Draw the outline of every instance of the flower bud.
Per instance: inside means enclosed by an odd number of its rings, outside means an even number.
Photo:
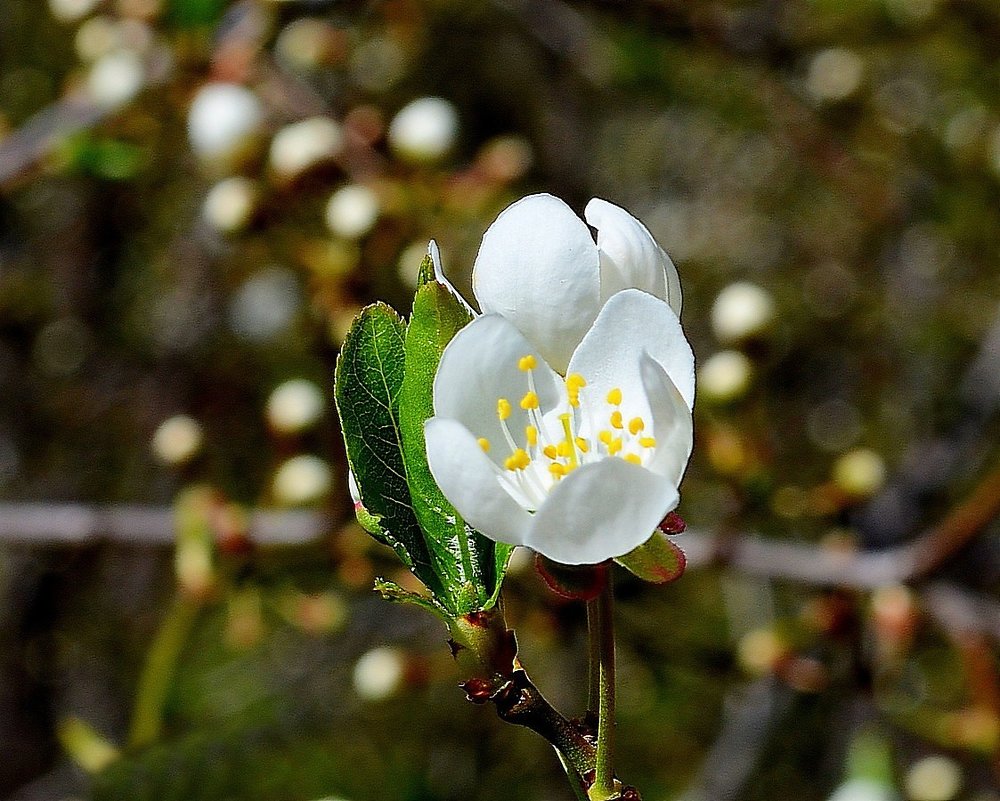
[[[170,466],[179,466],[191,460],[201,449],[203,442],[203,433],[199,423],[188,415],[177,415],[164,421],[157,429],[153,436],[151,445],[154,455],[163,463]]]
[[[294,123],[279,130],[272,140],[270,150],[270,166],[278,178],[285,180],[290,180],[320,163],[328,161],[337,155],[343,144],[343,136],[340,126],[330,118],[317,116]]]
[[[737,282],[728,286],[721,291],[716,298],[711,311],[711,321],[714,333],[721,343],[735,343],[758,336],[766,331],[773,322],[775,315],[775,308],[773,298],[766,290],[750,282]]]
[[[366,652],[356,663],[353,673],[353,683],[356,694],[365,701],[379,701],[388,699],[398,692],[404,679],[405,669],[405,661],[402,653],[397,648],[379,647]]]
[[[328,227],[335,235],[348,239],[357,239],[368,233],[374,225],[379,215],[379,203],[374,191],[362,185],[352,184],[341,188],[334,192],[327,204],[325,216]]]
[[[190,106],[188,114],[188,136],[193,151],[206,163],[218,162],[221,167],[226,168],[241,160],[260,133],[264,117],[262,104],[255,94],[245,87],[231,83],[216,82],[207,84],[199,89]]]
[[[281,504],[292,506],[314,504],[320,501],[329,493],[332,482],[332,470],[325,461],[315,455],[300,455],[291,458],[279,467],[274,476],[272,486],[275,498]]]
[[[698,373],[698,385],[701,397],[720,404],[734,401],[745,395],[752,381],[753,367],[749,359],[743,354],[734,350],[724,350],[711,355],[700,367]]]
[[[323,414],[324,400],[321,390],[313,382],[303,379],[294,379],[285,382],[277,387],[271,394],[267,402],[266,413],[269,424],[278,432],[292,434],[300,432],[314,426]]]
[[[390,147],[401,159],[417,163],[432,163],[438,161],[452,149],[458,136],[459,124],[458,114],[453,104],[440,97],[424,97],[412,101],[399,111],[390,123],[388,137]]]
[[[235,176],[216,183],[207,193],[202,209],[203,218],[214,228],[223,233],[236,233],[246,228],[253,216],[257,200],[257,191],[253,182],[248,178],[241,176]]]

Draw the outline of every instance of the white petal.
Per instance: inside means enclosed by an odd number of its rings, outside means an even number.
[[[444,350],[433,384],[434,409],[437,416],[457,420],[478,438],[484,436],[490,443],[489,457],[500,466],[510,453],[497,413],[497,399],[506,398],[513,408],[507,423],[517,447],[525,447],[525,427],[531,422],[528,413],[518,404],[529,389],[528,374],[520,370],[518,364],[521,357],[531,354],[536,358],[536,366],[532,374],[542,410],[548,410],[559,404],[563,394],[563,382],[545,363],[541,356],[507,319],[494,314],[480,316],[458,332]]]
[[[440,489],[466,522],[493,540],[516,545],[523,544],[523,537],[532,516],[507,493],[498,480],[497,470],[480,448],[475,437],[466,428],[456,421],[435,417],[426,421],[424,428],[429,468]]]
[[[679,502],[676,486],[643,468],[616,458],[608,458],[598,462],[583,466],[570,474],[554,487],[545,503],[531,519],[524,544],[555,561],[565,564],[595,564],[624,554],[646,541],[663,518]]]
[[[526,197],[505,209],[485,233],[473,270],[473,290],[483,312],[500,314],[510,319],[558,372],[565,370],[571,354],[594,320],[600,307],[600,259],[589,229],[566,204],[551,195],[540,194]]]
[[[640,369],[641,356],[645,351],[662,366],[690,409],[694,400],[694,357],[676,315],[665,302],[637,289],[626,289],[616,294],[607,302],[571,359],[568,372],[580,374],[589,382],[582,395],[592,404],[601,402],[610,389],[617,387],[622,390],[624,398],[622,410],[626,416],[649,414],[648,405],[642,401],[645,395]]]
[[[602,303],[622,289],[638,288],[667,301],[679,317],[681,310],[681,292],[677,270],[666,252],[660,247],[644,224],[624,209],[599,198],[594,198],[586,205],[585,214],[586,221],[598,231],[597,242],[601,265],[601,297]]]
[[[647,354],[643,354],[640,363],[641,378],[650,408],[651,424],[649,433],[655,437],[657,443],[652,457],[645,467],[651,471],[669,479],[678,487],[683,476],[693,445],[693,423],[691,411],[663,368],[657,361]]]
[[[428,244],[428,254],[431,258],[434,268],[435,280],[445,286],[449,291],[473,317],[478,316],[475,311],[444,274],[440,251],[436,241],[432,239]]]

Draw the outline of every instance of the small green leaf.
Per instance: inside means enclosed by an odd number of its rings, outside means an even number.
[[[674,581],[683,574],[686,564],[686,559],[683,551],[658,529],[649,540],[624,556],[619,557],[616,561],[638,577],[646,581],[660,584]]]
[[[376,303],[362,310],[344,341],[335,371],[335,398],[341,421],[349,463],[356,479],[363,506],[370,522],[377,522],[376,531],[369,529],[375,538],[392,547],[414,574],[436,595],[443,594],[443,588],[432,565],[429,552],[413,509],[402,451],[399,414],[399,398],[403,382],[405,356],[404,345],[406,326],[397,313],[385,304]]]
[[[378,576],[375,581],[374,588],[378,592],[387,600],[396,603],[416,605],[429,611],[447,621],[452,620],[449,611],[432,597],[419,594],[405,589],[396,583]]]
[[[432,562],[450,596],[449,606],[457,615],[494,604],[510,550],[509,546],[499,546],[468,526],[442,494],[428,468],[423,427],[425,421],[433,415],[433,380],[444,348],[456,333],[471,321],[470,314],[443,284],[427,279],[417,290],[405,343],[406,369],[401,396],[400,410],[403,451],[415,514],[424,531]],[[421,265],[421,281],[433,276],[433,264],[428,256]]]

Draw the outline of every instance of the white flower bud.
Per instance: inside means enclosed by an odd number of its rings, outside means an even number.
[[[291,179],[320,163],[334,158],[343,146],[343,134],[339,124],[327,117],[317,116],[288,125],[277,132],[272,141],[270,149],[270,166],[279,178]]]
[[[202,209],[203,217],[213,228],[224,233],[234,233],[245,229],[253,215],[257,200],[257,191],[253,182],[248,177],[236,176],[217,182],[207,193]]]
[[[732,350],[724,350],[714,354],[701,365],[698,372],[698,386],[701,397],[719,403],[726,403],[742,397],[748,390],[752,380],[753,368],[749,359],[742,353]]]
[[[330,466],[322,459],[313,455],[300,455],[291,458],[279,467],[274,476],[272,486],[275,499],[282,504],[292,506],[312,504],[319,502],[330,490],[332,482],[332,472]]]
[[[898,797],[892,787],[883,782],[868,778],[859,777],[850,779],[839,786],[830,797],[828,801],[895,801]]]
[[[388,699],[397,693],[402,683],[405,668],[404,657],[398,649],[387,647],[379,647],[366,652],[356,663],[353,673],[354,689],[358,696],[367,701],[378,701]]]
[[[459,128],[458,114],[453,104],[440,97],[424,97],[411,102],[398,112],[391,122],[388,131],[388,142],[393,151],[404,160],[421,163],[437,161],[449,152],[457,139]]]
[[[145,80],[145,70],[141,59],[134,51],[123,49],[111,52],[99,57],[90,69],[87,80],[87,90],[92,100],[102,107],[115,108],[125,104],[134,98],[142,88]]]
[[[323,414],[324,400],[322,392],[313,382],[303,379],[294,379],[285,382],[277,387],[271,394],[267,402],[266,413],[268,421],[275,430],[284,433],[296,433],[307,429],[315,425]]]
[[[190,106],[188,114],[188,134],[190,143],[195,153],[205,161],[220,160],[226,162],[236,159],[241,152],[248,147],[259,133],[263,122],[264,114],[261,102],[253,92],[239,84],[221,83],[208,83],[199,89]]]
[[[840,490],[853,497],[860,499],[871,497],[883,486],[886,478],[886,467],[884,461],[880,455],[867,448],[857,448],[841,456],[835,463],[833,469],[833,481]]]
[[[905,780],[906,793],[912,801],[952,801],[961,791],[963,780],[960,766],[952,758],[942,755],[935,755],[922,758],[913,764],[906,773]]]
[[[49,9],[53,16],[61,22],[68,23],[74,22],[88,15],[97,5],[100,0],[49,0]]]
[[[334,192],[327,204],[325,216],[328,227],[334,234],[349,239],[361,238],[372,229],[379,215],[379,202],[374,192],[367,187],[357,184],[352,184],[341,188]]]
[[[836,102],[844,100],[855,94],[860,86],[864,72],[864,64],[861,58],[853,51],[835,46],[817,53],[810,62],[806,82],[807,89],[818,102]]]
[[[740,341],[762,334],[774,321],[775,309],[773,298],[767,291],[750,282],[736,282],[723,289],[716,298],[711,311],[711,323],[716,336],[721,342],[731,343]]]
[[[199,423],[188,415],[176,415],[164,421],[154,433],[151,444],[154,455],[164,464],[178,466],[191,460],[201,449],[203,442],[203,433]]]

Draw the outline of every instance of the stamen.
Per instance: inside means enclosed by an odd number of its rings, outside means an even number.
[[[579,395],[580,389],[586,385],[586,380],[580,374],[572,373],[567,376],[565,380],[568,398],[570,406],[575,407],[579,407]]]
[[[536,427],[531,425],[525,427],[525,433],[527,444],[531,447],[537,446],[538,436],[538,431]]]
[[[636,417],[629,420],[628,428],[631,434],[635,435],[644,430],[645,424],[641,417]]]
[[[607,447],[609,455],[613,456],[620,452],[622,448],[622,439],[619,437],[614,437],[611,441],[607,443]]]
[[[488,439],[484,437],[477,439],[479,445],[484,452],[487,453],[489,452],[491,445]]]
[[[656,447],[656,438],[649,436],[644,437],[640,437],[638,441],[640,445],[645,448],[651,448]]]
[[[576,437],[575,441],[577,449],[582,453],[587,453],[590,448],[589,442],[582,437]]]
[[[510,402],[505,398],[499,398],[497,402],[497,413],[498,417],[501,421],[505,421],[510,417],[512,409]]]
[[[537,362],[535,358],[532,354],[527,354],[519,359],[518,364],[519,369],[526,372],[532,370],[537,366]]]
[[[614,388],[608,392],[606,399],[609,404],[617,406],[622,402],[622,392],[620,388]]]
[[[550,444],[543,447],[543,453],[548,459],[555,460],[558,456],[558,454],[556,446]]]
[[[522,398],[520,401],[521,408],[527,410],[537,409],[539,406],[539,400],[537,394],[533,391],[528,391]]]
[[[610,419],[610,423],[613,428],[621,430],[623,427],[623,421],[622,414],[620,410],[616,410],[611,413]]]
[[[599,441],[606,446],[609,446],[613,439],[613,436],[611,432],[607,430],[603,430],[599,432],[598,437]]]
[[[523,449],[517,448],[512,455],[505,460],[504,465],[507,470],[511,471],[522,470],[528,466],[531,461],[529,456]]]
[[[557,479],[567,474],[567,470],[566,466],[557,462],[555,462],[548,465],[549,472]]]
[[[631,453],[623,455],[623,459],[627,462],[638,465],[641,465],[641,459],[638,455]]]
[[[565,438],[563,442],[559,443],[557,450],[561,456],[568,457],[571,468],[577,466],[577,459],[575,449],[575,444],[572,429],[572,415],[568,413],[564,413],[558,416],[562,424]]]

